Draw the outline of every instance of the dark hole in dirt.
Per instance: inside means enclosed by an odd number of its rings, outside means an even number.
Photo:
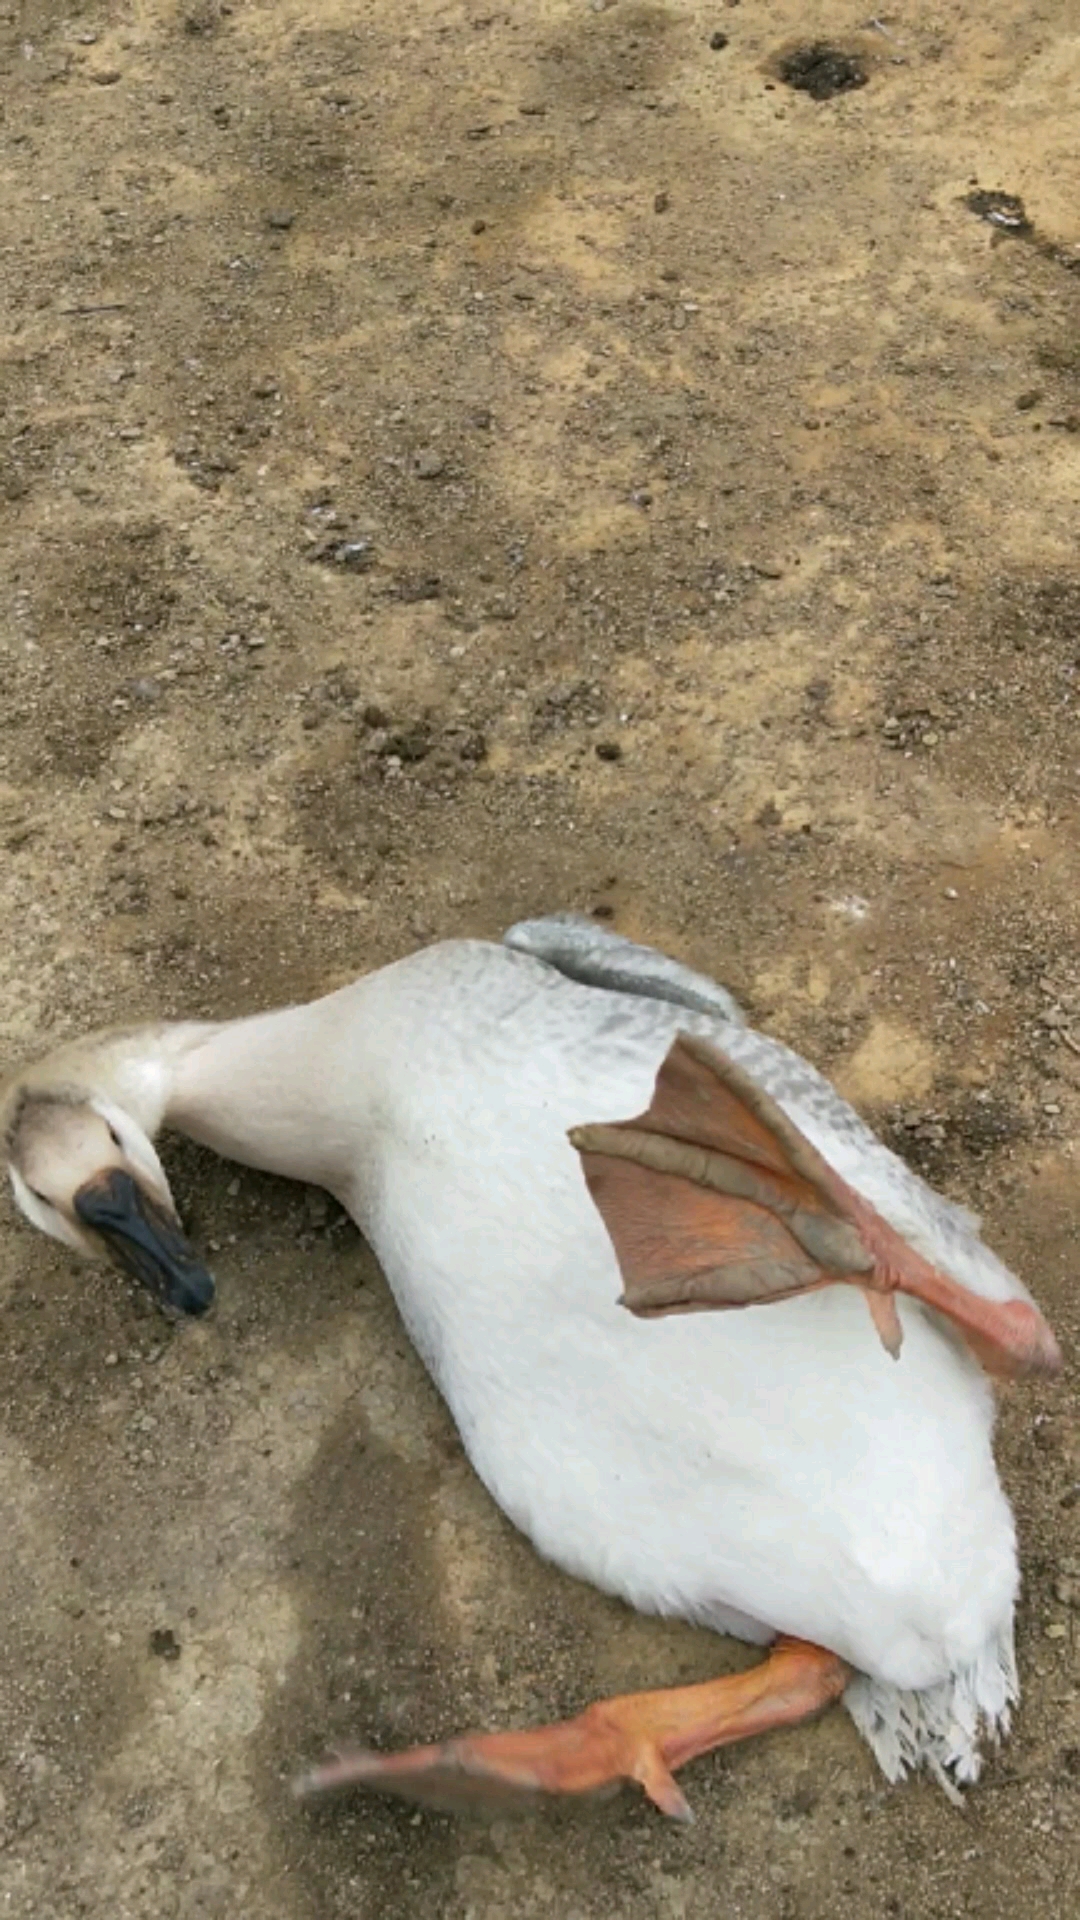
[[[1030,234],[1033,230],[1022,200],[1019,196],[996,190],[974,189],[965,196],[964,203],[969,211],[990,224],[1004,231],[1019,235]]]
[[[869,76],[865,66],[858,58],[826,43],[816,42],[795,49],[780,60],[777,70],[780,78],[793,89],[806,92],[816,101],[825,101],[839,94],[859,88],[866,84]]]

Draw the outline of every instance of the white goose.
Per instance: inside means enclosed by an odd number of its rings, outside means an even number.
[[[165,1024],[99,1035],[59,1050],[8,1086],[0,1113],[14,1196],[31,1223],[92,1257],[108,1249],[177,1310],[202,1312],[213,1284],[184,1239],[153,1138],[166,1124],[241,1162],[324,1186],[350,1211],[377,1253],[408,1329],[452,1411],[473,1464],[496,1501],[547,1558],[643,1610],[684,1617],[772,1649],[750,1672],[696,1686],[601,1701],[570,1722],[520,1733],[478,1734],[396,1755],[341,1754],[306,1779],[309,1790],[354,1781],[442,1805],[592,1791],[634,1778],[667,1814],[690,1817],[672,1770],[713,1747],[808,1715],[841,1693],[889,1779],[926,1764],[949,1791],[978,1777],[981,1744],[1005,1730],[1017,1691],[1012,1629],[1018,1577],[1013,1521],[992,1460],[993,1396],[985,1374],[1056,1370],[1055,1340],[1024,1289],[979,1239],[976,1222],[928,1188],[881,1144],[817,1072],[781,1044],[750,1029],[723,988],[591,924],[563,917],[519,925],[499,943],[438,944],[308,1005],[221,1024]],[[689,1316],[677,1309],[749,1305],[772,1298],[772,1309]]]

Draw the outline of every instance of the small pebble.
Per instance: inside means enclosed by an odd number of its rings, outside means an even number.
[[[357,572],[367,571],[373,563],[373,543],[368,539],[361,538],[356,540],[341,542],[333,548],[331,557],[335,563],[348,571]]]
[[[271,230],[278,231],[287,231],[291,229],[295,220],[295,214],[287,211],[275,211],[267,214],[266,223]]]
[[[653,209],[657,214],[661,214],[667,211],[670,206],[670,195],[665,191],[661,191],[654,196],[653,205]]]
[[[440,477],[445,471],[445,459],[434,448],[421,448],[416,451],[413,457],[413,470],[417,477],[428,479]]]
[[[711,50],[717,51],[722,50],[728,46],[729,42],[729,37],[725,32],[718,30],[712,33],[709,40],[709,46]]]
[[[595,749],[596,756],[601,760],[607,762],[614,762],[621,759],[623,751],[621,744],[615,741],[605,741],[597,742]]]

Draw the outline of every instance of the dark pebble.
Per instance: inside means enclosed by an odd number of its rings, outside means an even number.
[[[719,30],[714,32],[710,37],[709,46],[711,50],[717,51],[725,49],[729,43],[729,36],[725,33]]]
[[[373,566],[375,557],[373,544],[370,539],[359,537],[351,540],[329,539],[308,550],[306,559],[318,564],[335,567],[355,573],[365,573]]]
[[[334,563],[348,571],[357,572],[367,571],[373,563],[373,552],[371,540],[360,539],[340,543],[334,550],[333,557]]]
[[[1027,215],[1023,201],[1020,197],[1006,192],[995,190],[974,189],[965,196],[964,203],[973,214],[1004,231],[1025,236],[1032,232],[1032,224]]]
[[[175,1663],[181,1656],[181,1646],[171,1628],[155,1628],[150,1633],[149,1644],[151,1655]]]
[[[415,604],[440,599],[442,589],[439,577],[435,575],[401,576],[395,583],[393,591],[398,599],[407,604]]]
[[[614,741],[601,741],[596,744],[595,751],[597,757],[601,760],[607,762],[615,762],[621,759],[623,751],[621,745]]]

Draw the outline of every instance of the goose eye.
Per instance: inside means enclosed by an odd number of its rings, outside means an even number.
[[[122,1149],[122,1143],[119,1135],[116,1129],[109,1123],[108,1131],[111,1141],[118,1149]]]

